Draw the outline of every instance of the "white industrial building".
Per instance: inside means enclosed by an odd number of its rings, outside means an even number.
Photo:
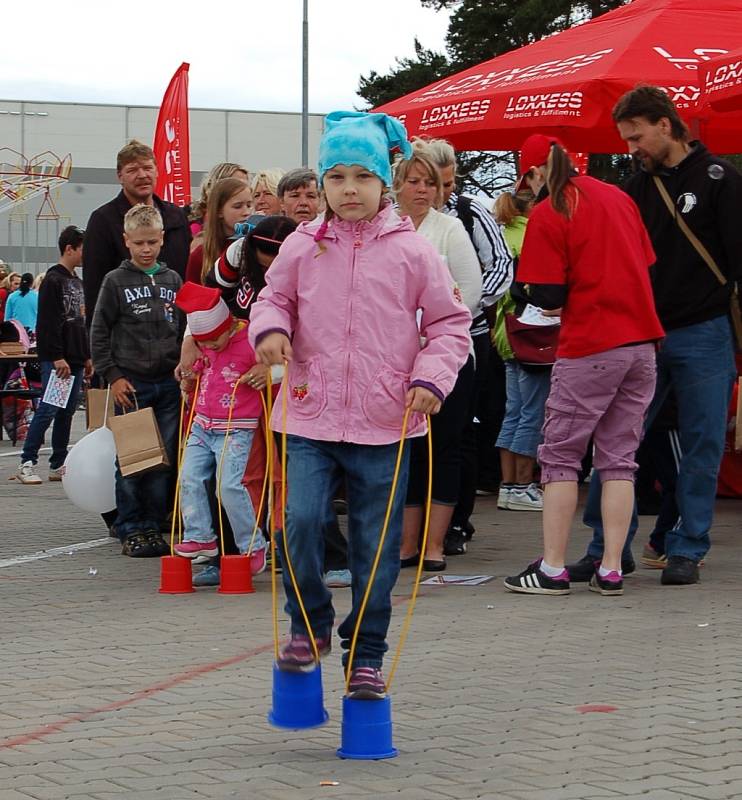
[[[133,137],[152,144],[158,108],[152,107],[73,103],[53,103],[0,100],[0,257],[18,271],[40,272],[56,261],[58,231],[70,223],[84,227],[91,211],[113,197],[120,190],[115,171],[116,152]],[[231,161],[242,164],[252,171],[274,167],[289,169],[301,165],[301,115],[293,113],[206,109],[190,109],[190,163],[193,194],[197,196],[201,178],[216,162]],[[323,129],[323,115],[312,114],[309,118],[309,144],[310,166],[315,166],[318,145]],[[44,179],[26,179],[13,174],[25,159],[28,163],[47,151],[52,155],[42,156]],[[69,154],[72,166],[67,180],[52,180],[54,171],[66,172],[66,163],[59,170],[59,161]],[[44,187],[52,183],[47,195]]]

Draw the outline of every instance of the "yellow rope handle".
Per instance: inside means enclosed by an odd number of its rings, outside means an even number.
[[[279,656],[279,635],[278,612],[277,577],[276,554],[276,530],[274,514],[273,491],[273,439],[270,424],[270,419],[272,412],[272,386],[269,375],[266,386],[267,404],[265,397],[261,394],[263,405],[265,421],[266,451],[266,472],[271,478],[268,488],[268,528],[270,532],[271,564],[272,619],[273,625],[274,659],[277,663]]]
[[[216,490],[221,552],[223,556],[225,551],[224,530],[222,515],[221,490],[221,485],[223,464],[227,448],[231,425],[234,407],[234,399],[237,391],[240,385],[240,379],[236,379],[230,398],[227,425],[224,438],[224,442],[220,456],[217,472]]]
[[[312,646],[315,662],[319,665],[320,657],[316,641],[294,572],[290,556],[288,544],[286,512],[286,503],[287,425],[288,363],[284,360],[284,373],[281,386],[282,412],[281,447],[281,506],[283,527],[284,555],[288,572]],[[274,647],[277,660],[279,651],[278,642],[277,607],[277,589],[274,581],[272,580],[274,600],[274,617],[276,621],[274,627]],[[272,536],[273,573],[275,569],[275,529]]]
[[[361,624],[376,575],[387,533],[397,487],[402,458],[406,441],[406,435],[409,416],[411,409],[407,406],[402,423],[402,432],[396,459],[394,472],[384,521],[366,589],[360,606],[352,639],[346,668],[345,681],[345,690],[347,695],[349,688],[351,671]]]
[[[175,493],[170,538],[170,548],[171,556],[175,555],[174,551],[175,537],[175,528],[177,523],[179,534],[179,543],[181,539],[180,508],[180,478],[188,439],[192,428],[200,383],[200,373],[196,378],[196,384],[194,389],[192,405],[185,434],[182,439],[182,446],[179,445],[179,449]],[[179,431],[182,432],[182,422],[184,415],[185,399],[181,397],[181,410]]]
[[[400,634],[400,637],[389,674],[386,683],[386,691],[389,692],[400,659],[402,650],[408,635],[417,598],[423,567],[423,562],[428,539],[432,497],[433,467],[433,450],[430,417],[426,416],[428,428],[427,434],[428,454],[428,479],[425,514],[422,540],[420,548],[420,554],[412,593]]]

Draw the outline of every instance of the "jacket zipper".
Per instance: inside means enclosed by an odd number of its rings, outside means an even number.
[[[346,338],[348,345],[348,350],[346,354],[344,397],[344,428],[342,438],[343,441],[347,440],[347,429],[348,409],[350,401],[351,348],[350,341],[352,330],[353,294],[357,253],[362,244],[360,229],[354,226],[353,233],[354,238],[352,248],[352,253],[349,297],[347,309],[347,315]]]

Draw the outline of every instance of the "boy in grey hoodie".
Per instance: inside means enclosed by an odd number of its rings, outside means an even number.
[[[91,347],[94,366],[110,385],[118,414],[134,407],[152,407],[171,465],[177,464],[177,429],[179,417],[180,391],[172,373],[178,362],[185,321],[183,314],[175,305],[174,298],[182,283],[178,274],[157,261],[163,239],[163,221],[156,207],[140,204],[131,208],[124,218],[124,239],[132,257],[104,277],[91,326]],[[123,477],[117,465],[116,476],[117,517],[113,527],[122,543],[122,553],[132,557],[151,557],[169,554],[169,547],[159,533],[168,513],[170,470]]]

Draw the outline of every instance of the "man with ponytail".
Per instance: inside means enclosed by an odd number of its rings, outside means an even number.
[[[595,449],[594,466],[602,478],[606,545],[602,562],[591,578],[590,589],[608,597],[623,594],[621,555],[634,503],[635,452],[638,447],[643,420],[655,387],[655,344],[664,334],[655,312],[648,270],[656,258],[636,205],[619,189],[589,177],[578,177],[559,139],[540,135],[530,136],[522,146],[521,167],[522,180],[538,198],[545,186],[549,197],[536,205],[530,217],[518,269],[518,280],[546,287],[541,296],[533,295],[534,302],[547,310],[561,307],[561,331],[538,458],[545,487],[543,512],[544,554],[521,573],[505,580],[506,588],[516,593],[561,595],[570,593],[570,577],[565,566],[566,549],[577,502],[577,479],[582,459],[592,437]]]
[[[667,93],[654,86],[640,86],[624,95],[614,107],[613,118],[639,168],[623,188],[638,205],[658,258],[651,272],[657,314],[668,334],[657,356],[657,390],[647,419],[650,423],[672,389],[677,397],[681,450],[676,496],[681,521],[667,535],[664,553],[655,553],[657,566],[665,565],[660,579],[663,585],[687,585],[699,581],[698,565],[709,549],[719,468],[724,448],[728,406],[735,377],[733,336],[730,321],[730,303],[734,286],[742,277],[742,177],[732,164],[711,154],[700,141],[690,141],[689,133]],[[600,513],[599,486],[591,484],[584,520],[596,532],[585,557],[568,569],[574,580],[588,580],[603,552],[603,526]],[[630,545],[638,523],[634,513],[623,559],[631,559]]]

